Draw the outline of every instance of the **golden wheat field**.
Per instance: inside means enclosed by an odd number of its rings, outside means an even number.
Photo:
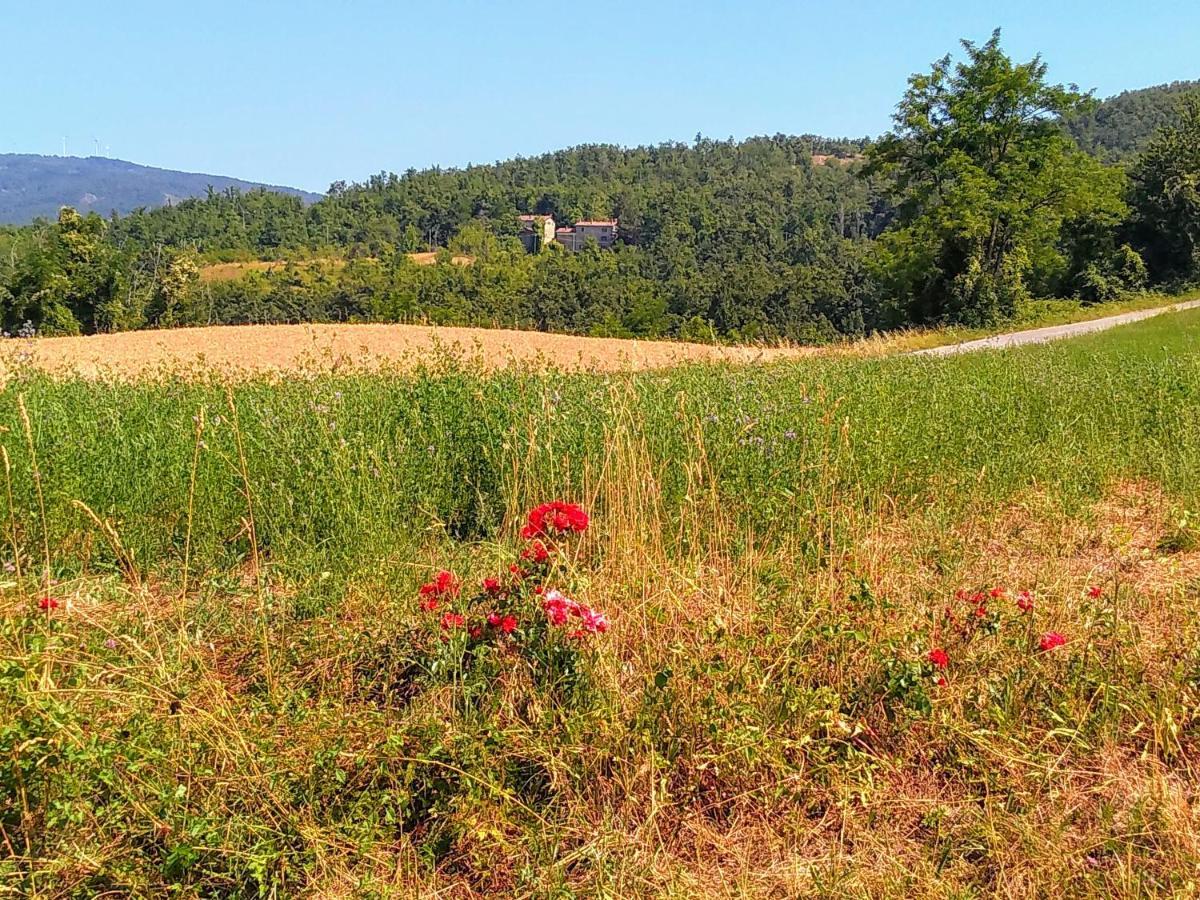
[[[489,370],[518,365],[569,370],[620,371],[662,368],[686,362],[725,362],[745,363],[801,357],[816,351],[800,349],[701,345],[678,342],[598,338],[536,332],[392,324],[219,326],[12,341],[0,347],[0,372],[9,373],[15,366],[28,365],[59,374],[141,376],[165,369],[200,368],[228,374],[283,373],[318,370],[367,370],[390,366],[410,367],[429,362],[442,355],[480,363]]]

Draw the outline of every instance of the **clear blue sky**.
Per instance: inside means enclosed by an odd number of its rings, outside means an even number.
[[[1004,46],[1015,56],[1045,55],[1052,79],[1097,89],[1099,95],[1200,75],[1200,1],[1140,2],[1061,0],[969,2],[654,2],[372,2],[171,2],[69,2],[8,4],[0,24],[0,152],[60,153],[63,134],[72,155],[91,155],[98,137],[110,155],[152,165],[233,176],[323,191],[336,179],[357,180],[380,170],[485,162],[588,142],[644,143],[782,132],[858,136],[883,132],[908,76],[957,46],[958,37],[985,40],[994,26],[1004,28]]]

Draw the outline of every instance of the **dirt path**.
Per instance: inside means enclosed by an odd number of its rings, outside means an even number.
[[[1164,307],[1135,311],[1093,320],[1033,329],[996,335],[976,340],[913,351],[911,355],[936,356],[946,356],[981,350],[998,349],[1046,342],[1106,330],[1113,327],[1146,319],[1167,312],[1200,308],[1200,300],[1191,300]]]

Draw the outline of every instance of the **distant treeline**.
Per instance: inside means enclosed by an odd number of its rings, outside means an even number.
[[[981,323],[1003,318],[1029,297],[1072,296],[1096,303],[1153,285],[1174,285],[1200,276],[1200,102],[1181,90],[1162,127],[1129,162],[1111,163],[1079,148],[1095,130],[1096,105],[1088,98],[1045,81],[1044,63],[1014,63],[1001,51],[998,34],[982,45],[966,43],[960,63],[947,58],[911,79],[892,132],[878,141],[782,136],[641,147],[587,146],[484,166],[375,176],[363,184],[334,184],[326,197],[311,206],[279,193],[227,191],[106,221],[64,209],[58,220],[0,232],[0,310],[10,333],[30,323],[42,333],[88,332],[189,324],[298,321],[409,321],[526,327],[593,334],[713,339],[825,341],[903,325],[948,322]],[[520,213],[551,213],[562,225],[589,218],[617,218],[621,237],[614,250],[525,252],[515,234]],[[254,258],[293,259],[298,263],[221,282],[199,278],[205,261]],[[442,263],[418,267],[405,253],[442,248]],[[449,263],[454,253],[472,256],[469,266]],[[345,265],[311,263],[331,257]]]

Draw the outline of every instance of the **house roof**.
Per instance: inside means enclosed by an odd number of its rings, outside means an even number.
[[[617,220],[582,220],[575,223],[576,227],[581,226],[609,226],[616,227],[618,223]]]

